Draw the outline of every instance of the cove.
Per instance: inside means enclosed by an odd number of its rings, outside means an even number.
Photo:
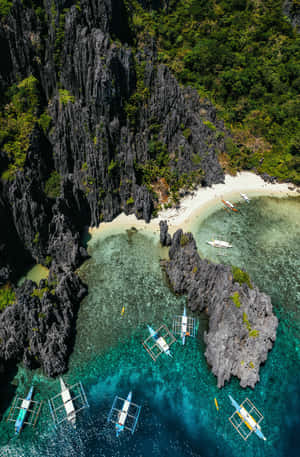
[[[234,219],[221,209],[202,220],[195,220],[191,228],[201,253],[213,260],[221,261],[216,251],[206,245],[206,241],[220,233],[233,242],[234,248],[221,260],[247,269],[253,280],[262,290],[271,295],[275,310],[280,319],[277,340],[261,373],[261,380],[254,389],[241,389],[235,379],[219,391],[216,386],[216,380],[206,363],[202,335],[207,325],[206,316],[200,315],[199,335],[196,340],[188,339],[185,348],[178,342],[173,345],[174,360],[161,356],[155,365],[140,343],[147,335],[146,324],[158,325],[163,322],[171,328],[173,315],[181,311],[185,302],[185,297],[177,297],[169,290],[158,260],[167,253],[159,247],[158,235],[123,230],[101,236],[95,233],[89,242],[90,259],[82,266],[79,273],[89,287],[89,294],[82,303],[78,314],[76,343],[65,379],[69,384],[82,379],[91,407],[79,417],[76,433],[66,425],[56,431],[51,426],[47,404],[35,431],[25,428],[19,440],[7,441],[13,436],[12,425],[2,420],[0,431],[0,456],[147,456],[195,456],[253,456],[282,457],[299,455],[300,363],[299,324],[299,241],[300,203],[298,199],[277,200],[261,198],[240,206],[240,214]],[[268,440],[265,444],[254,437],[244,444],[227,419],[233,412],[227,396],[229,392],[238,402],[248,396],[265,415],[262,428]],[[143,407],[135,435],[127,434],[116,440],[112,424],[107,424],[106,419],[115,394],[125,396],[129,390],[133,390],[134,400]],[[25,392],[32,380],[37,386],[36,398],[45,399],[59,391],[58,381],[46,378],[38,371],[30,372],[20,367],[14,381],[20,394]],[[218,413],[214,405],[214,397],[217,397],[220,408]],[[125,305],[125,315],[121,316],[121,307]]]

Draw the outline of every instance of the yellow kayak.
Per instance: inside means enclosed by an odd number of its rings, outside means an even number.
[[[219,408],[218,403],[216,398],[214,399],[215,405],[217,410],[219,410]]]
[[[125,311],[125,306],[123,306],[121,312],[122,317]]]

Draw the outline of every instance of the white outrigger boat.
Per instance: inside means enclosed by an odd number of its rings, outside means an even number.
[[[248,203],[250,203],[250,199],[249,198],[246,194],[242,193],[240,193],[240,194],[244,200]]]
[[[151,326],[147,325],[150,335],[155,341],[157,346],[167,355],[170,357],[174,357],[173,356],[170,350],[170,346],[167,343],[165,339],[161,336],[159,332],[154,330]]]
[[[187,336],[194,337],[196,336],[196,319],[192,317],[187,316],[186,307],[186,305],[184,308],[183,315],[179,316],[174,316],[173,325],[173,331],[174,335],[180,335],[180,336],[182,340],[182,344],[185,345],[185,341]]]
[[[229,394],[229,398],[232,404],[235,409],[235,411],[229,419],[229,420],[240,435],[245,441],[249,438],[253,432],[262,440],[266,441],[266,437],[262,434],[260,423],[263,419],[262,415],[250,400],[247,397],[240,406]]]
[[[165,325],[162,325],[156,332],[152,327],[147,325],[150,335],[142,343],[145,348],[155,362],[159,356],[164,353],[170,357],[173,357],[169,347],[177,340],[174,336],[168,329]]]
[[[86,395],[81,382],[79,382],[71,386],[67,387],[67,386],[61,376],[59,379],[60,383],[61,391],[53,397],[48,400],[49,407],[50,411],[55,427],[65,421],[69,422],[76,429],[76,419],[79,412],[85,408],[89,407]]]
[[[70,391],[65,384],[62,378],[63,377],[60,377],[61,395],[65,410],[66,411],[67,419],[74,428],[76,428],[76,414],[74,405],[71,396]]]
[[[118,414],[118,421],[115,426],[116,430],[116,436],[118,437],[120,433],[124,430],[125,422],[127,417],[130,404],[130,403],[132,399],[132,392],[130,391],[126,399],[123,404],[122,409]]]
[[[188,333],[187,328],[187,324],[188,320],[186,312],[186,307],[184,307],[184,312],[182,317],[181,332],[182,344],[185,345],[185,339]]]
[[[137,405],[132,402],[132,392],[129,392],[126,399],[116,396],[115,398],[107,420],[115,423],[116,436],[118,437],[120,433],[126,429],[130,431],[133,434],[136,428],[141,408],[141,406]],[[118,408],[118,402],[120,406]]]
[[[225,241],[215,239],[211,241],[207,241],[208,244],[214,247],[219,248],[232,248],[232,245],[229,243]]]

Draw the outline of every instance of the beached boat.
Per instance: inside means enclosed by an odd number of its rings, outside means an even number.
[[[239,211],[238,210],[231,202],[227,200],[225,201],[226,200],[221,200],[224,205],[231,210],[235,212]]]
[[[250,203],[250,199],[249,198],[246,194],[242,193],[240,193],[240,194],[244,200],[248,203]]]
[[[259,424],[263,418],[262,414],[261,414],[249,399],[245,399],[243,403],[240,406],[229,394],[229,398],[235,410],[233,414],[229,419],[232,424],[245,441],[253,432],[261,439],[266,441],[266,437],[262,434],[261,428]],[[244,423],[248,430],[248,432],[244,432],[241,426]],[[246,405],[250,408],[249,413],[244,406]],[[255,420],[253,416],[255,414],[259,420]],[[234,418],[237,414],[239,421]]]
[[[15,433],[16,435],[20,434],[20,433],[25,422],[25,419],[31,404],[33,392],[34,387],[32,385],[27,395],[26,399],[23,399],[21,404],[19,413],[15,423]]]
[[[63,377],[60,377],[61,395],[65,410],[66,411],[67,419],[74,428],[76,428],[76,414],[74,405],[71,396],[70,391],[65,384],[62,378]]]
[[[232,245],[229,243],[225,241],[214,239],[216,240],[208,241],[207,242],[208,244],[214,247],[219,248],[232,248]]]
[[[156,332],[151,326],[147,325],[150,335],[155,341],[157,346],[161,349],[161,351],[168,355],[169,357],[173,357],[171,352],[169,346],[166,341],[159,333],[160,332]]]

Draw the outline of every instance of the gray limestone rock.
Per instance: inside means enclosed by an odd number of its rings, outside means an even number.
[[[182,230],[178,230],[173,237],[169,253],[170,260],[163,263],[167,275],[175,293],[187,294],[188,306],[194,311],[205,311],[209,317],[209,331],[203,336],[206,346],[205,357],[217,379],[219,389],[233,376],[239,377],[241,387],[254,387],[259,380],[259,367],[266,361],[268,353],[275,341],[278,321],[273,312],[270,297],[260,291],[254,285],[251,289],[246,283],[240,284],[234,281],[231,267],[219,264],[214,264],[200,258],[195,241],[191,233],[184,234]]]

